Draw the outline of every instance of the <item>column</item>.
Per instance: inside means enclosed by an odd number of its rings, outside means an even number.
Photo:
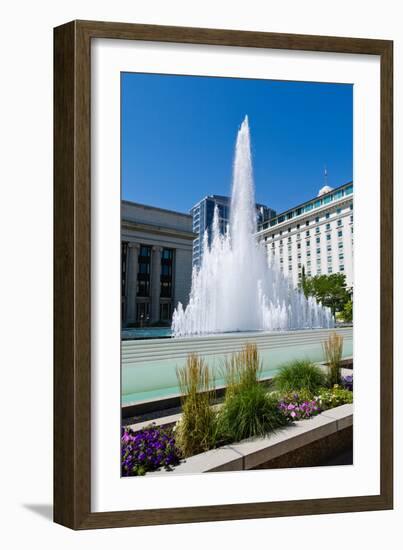
[[[131,323],[136,321],[136,304],[137,284],[138,264],[139,244],[133,243],[128,243],[128,250],[127,273],[127,302],[126,317],[127,323]]]
[[[158,246],[154,246],[152,249],[152,261],[151,268],[152,272],[151,277],[151,322],[155,322],[159,321],[160,317],[160,305],[161,271],[161,255],[162,247]]]

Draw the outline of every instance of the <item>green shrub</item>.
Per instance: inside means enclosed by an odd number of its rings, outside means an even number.
[[[218,432],[221,440],[229,442],[257,436],[262,436],[287,423],[278,408],[278,400],[276,396],[267,394],[266,390],[259,382],[259,376],[261,372],[261,363],[256,344],[247,344],[240,352],[232,355],[225,363],[224,375],[226,386],[225,400],[218,416]]]
[[[334,332],[329,335],[328,340],[323,343],[323,349],[326,362],[328,366],[328,383],[331,387],[336,384],[340,384],[341,380],[341,364],[343,348],[343,337],[335,332]]]
[[[200,358],[196,355],[192,354],[188,356],[186,365],[181,369],[177,369],[177,376],[182,396],[182,416],[175,428],[175,438],[177,443],[185,457],[191,456],[208,450],[215,446],[216,422],[216,415],[211,406],[212,401],[214,397],[214,386],[210,371],[203,359]]]
[[[322,410],[333,408],[344,404],[348,404],[353,402],[353,392],[335,385],[333,388],[322,388],[317,392],[316,398]]]
[[[311,396],[321,387],[327,384],[326,375],[321,369],[311,362],[307,360],[297,360],[283,366],[273,380],[274,385],[277,391],[284,393],[305,391]]]
[[[273,431],[286,424],[287,420],[278,408],[278,401],[277,397],[268,394],[263,386],[256,384],[251,385],[241,386],[227,396],[218,417],[219,432],[222,439],[227,442],[240,440],[257,436],[263,436],[268,433]]]

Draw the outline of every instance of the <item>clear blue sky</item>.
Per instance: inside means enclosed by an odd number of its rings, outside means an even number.
[[[257,202],[266,204],[279,212],[314,197],[324,182],[324,165],[328,170],[328,184],[334,187],[352,180],[353,86],[346,84],[303,83],[279,81],[122,73],[122,199],[185,212],[207,194],[230,194],[234,148],[237,130],[247,113],[250,121]]]

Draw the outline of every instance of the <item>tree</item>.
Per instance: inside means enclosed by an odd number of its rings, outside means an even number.
[[[344,306],[342,313],[343,318],[344,322],[349,323],[347,322],[352,322],[353,318],[353,303],[351,299],[345,303]]]
[[[327,275],[317,275],[313,277],[306,277],[305,272],[301,278],[301,287],[306,297],[307,296],[314,296],[318,302],[331,309],[333,315],[335,315],[336,311],[341,311],[347,302],[352,300],[350,297],[352,294],[351,290],[347,289],[345,277],[344,273],[335,273]]]

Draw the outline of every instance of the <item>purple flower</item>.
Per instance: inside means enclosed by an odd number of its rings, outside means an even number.
[[[162,467],[169,467],[179,463],[179,451],[175,445],[175,439],[172,437],[170,429],[158,428],[154,425],[134,433],[129,427],[122,430],[121,443],[121,453],[122,457],[121,461],[122,475],[127,476],[143,475],[148,471],[152,471]]]

